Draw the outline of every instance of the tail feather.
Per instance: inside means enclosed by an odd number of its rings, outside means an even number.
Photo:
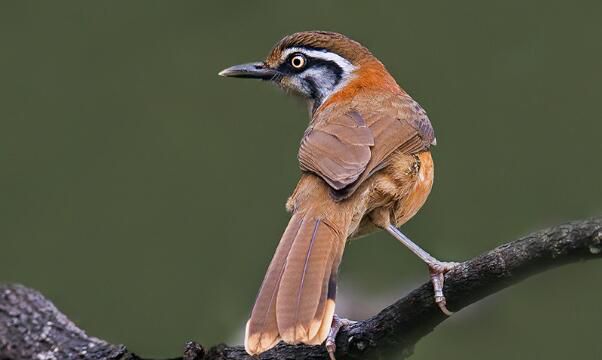
[[[315,320],[321,320],[321,323],[317,333],[313,337],[307,344],[314,345],[321,344],[326,338],[330,330],[335,309],[336,287],[337,282],[338,270],[343,254],[345,242],[343,241],[339,246],[335,246],[335,251],[333,254],[332,265],[328,276],[325,280],[325,293],[321,294],[326,296],[322,306],[324,306],[323,313],[316,312]]]
[[[279,332],[283,340],[288,343],[298,343],[308,338],[309,323],[305,320],[309,317],[313,318],[319,303],[323,275],[326,268],[326,259],[330,251],[328,242],[321,241],[324,234],[321,226],[321,220],[311,218],[308,223],[300,232],[291,249],[277,295],[276,313]],[[306,296],[311,294],[315,296]]]
[[[327,271],[330,272],[332,262],[330,254],[333,250],[334,241],[336,234],[325,222],[318,218],[311,218],[308,222],[295,241],[288,257],[286,266],[278,292],[276,309],[279,332],[283,340],[289,343],[309,342],[310,338],[310,331],[314,317],[319,306]]]
[[[278,290],[285,267],[287,257],[303,222],[303,218],[299,216],[293,215],[283,235],[268,269],[259,292],[250,318],[246,325],[245,348],[249,354],[258,354],[276,345],[280,338],[278,330],[276,314],[276,300]]]
[[[272,347],[281,339],[288,343],[318,344],[323,342],[328,334],[334,313],[334,294],[336,286],[336,273],[345,242],[341,231],[337,230],[329,221],[309,211],[299,214],[294,214],[284,234],[264,280],[247,326],[245,345],[247,352],[251,354],[258,354]]]
[[[316,336],[318,335],[319,331],[322,326],[323,320],[326,314],[327,308],[328,290],[330,281],[329,281],[331,274],[331,269],[327,269],[324,274],[323,283],[319,300],[318,305],[312,320],[311,325],[308,332],[308,339],[305,343],[309,344],[313,344],[317,340]],[[334,257],[336,251],[331,251],[329,255],[330,257]],[[329,259],[329,262],[332,262],[332,259]]]

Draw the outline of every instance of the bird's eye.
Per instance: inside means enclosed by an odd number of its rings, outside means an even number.
[[[291,65],[296,69],[300,69],[304,67],[306,63],[306,57],[300,54],[296,54],[298,55],[293,56],[290,60]]]

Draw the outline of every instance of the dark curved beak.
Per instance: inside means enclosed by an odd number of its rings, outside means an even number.
[[[244,78],[249,78],[267,80],[271,80],[277,75],[277,71],[268,67],[262,62],[255,62],[257,63],[252,63],[237,65],[227,68],[218,73],[221,76],[227,77]]]

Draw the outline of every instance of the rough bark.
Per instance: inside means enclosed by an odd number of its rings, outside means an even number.
[[[445,292],[450,310],[457,311],[483,298],[520,281],[531,275],[565,264],[602,257],[602,219],[598,218],[568,223],[537,232],[503,245],[463,263],[445,276]],[[87,335],[56,309],[52,303],[34,290],[18,285],[0,285],[0,360],[8,359],[41,360],[76,359],[95,360],[100,359],[143,360],[121,345],[114,345]],[[411,355],[415,344],[432,331],[440,323],[448,318],[434,304],[431,283],[426,283],[421,286],[368,320],[357,322],[342,329],[337,338],[337,359],[361,359],[376,358],[394,352],[397,358],[405,358]],[[227,359],[251,359],[241,346],[218,345],[206,350],[196,342],[188,342],[181,357],[175,358],[184,360]],[[293,346],[281,344],[262,355],[258,359],[329,359],[322,346]]]

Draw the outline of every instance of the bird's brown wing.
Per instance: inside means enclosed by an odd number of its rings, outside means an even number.
[[[299,157],[301,169],[318,175],[331,186],[334,199],[341,200],[347,198],[359,187],[366,178],[387,165],[386,161],[388,156],[398,149],[410,155],[428,149],[434,142],[434,132],[425,111],[406,93],[386,94],[371,92],[364,92],[347,102],[332,105],[320,111],[313,119],[301,142]]]
[[[320,175],[334,190],[341,190],[358,179],[370,161],[371,157],[370,147],[374,146],[374,138],[371,131],[366,124],[363,117],[356,111],[348,107],[338,107],[320,113],[307,130],[301,142],[300,150],[298,155],[302,170],[310,171]]]

